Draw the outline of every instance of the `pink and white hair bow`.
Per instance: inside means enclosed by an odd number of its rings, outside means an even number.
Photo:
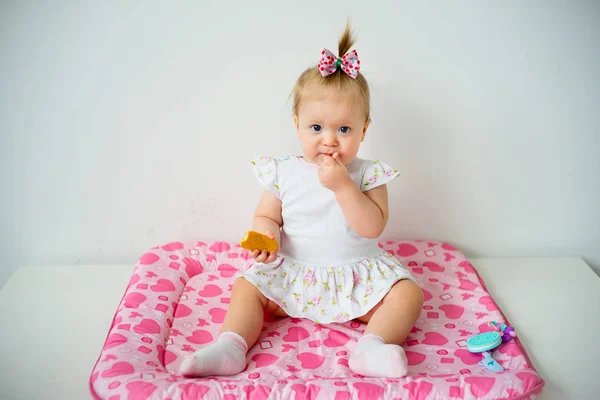
[[[335,72],[337,68],[341,68],[344,72],[352,78],[356,80],[360,67],[360,62],[356,50],[352,50],[345,54],[340,58],[336,56],[330,51],[324,48],[321,53],[321,58],[319,62],[318,67],[322,76],[325,77]]]

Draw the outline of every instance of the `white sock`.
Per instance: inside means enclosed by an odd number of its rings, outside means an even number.
[[[197,351],[192,355],[186,358],[182,363],[179,370],[180,375],[197,377],[213,375],[220,376],[233,375],[244,370],[246,363],[246,355],[248,348],[246,341],[239,335],[233,332],[224,332],[219,337],[217,341],[204,348]]]
[[[403,377],[407,375],[407,359],[404,349],[400,346],[393,344],[389,344],[380,336],[373,334],[367,334],[360,338],[355,349],[350,358],[349,363],[349,367],[354,373],[370,377],[395,378]]]

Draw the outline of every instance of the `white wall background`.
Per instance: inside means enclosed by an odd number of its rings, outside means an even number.
[[[372,86],[373,123],[361,151],[362,157],[387,159],[405,173],[390,186],[391,217],[385,238],[427,238],[449,241],[473,256],[581,255],[600,272],[600,5],[594,1],[487,1],[434,2],[305,0],[301,1],[183,1],[175,2],[17,1],[0,3],[0,161],[1,165],[0,228],[0,285],[19,264],[133,263],[148,246],[187,238],[237,240],[250,225],[251,215],[261,191],[245,162],[255,155],[281,155],[298,152],[287,97],[299,72],[317,62],[322,46],[335,50],[347,14],[353,19],[364,73]]]

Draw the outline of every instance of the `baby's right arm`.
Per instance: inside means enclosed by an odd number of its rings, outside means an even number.
[[[282,218],[282,208],[281,201],[274,194],[267,190],[265,190],[255,210],[252,226],[253,230],[273,237],[279,244],[281,239],[280,230],[283,223]],[[265,250],[261,253],[257,251],[252,256],[259,262],[269,263],[275,261],[277,254],[277,250],[268,254]]]

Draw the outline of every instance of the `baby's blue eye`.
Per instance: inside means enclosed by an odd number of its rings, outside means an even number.
[[[312,125],[311,128],[313,131],[317,132],[321,131],[322,127],[320,125],[316,124],[314,125]]]
[[[349,132],[350,130],[350,128],[345,126],[340,128],[339,127],[339,132],[344,133],[344,134]]]

